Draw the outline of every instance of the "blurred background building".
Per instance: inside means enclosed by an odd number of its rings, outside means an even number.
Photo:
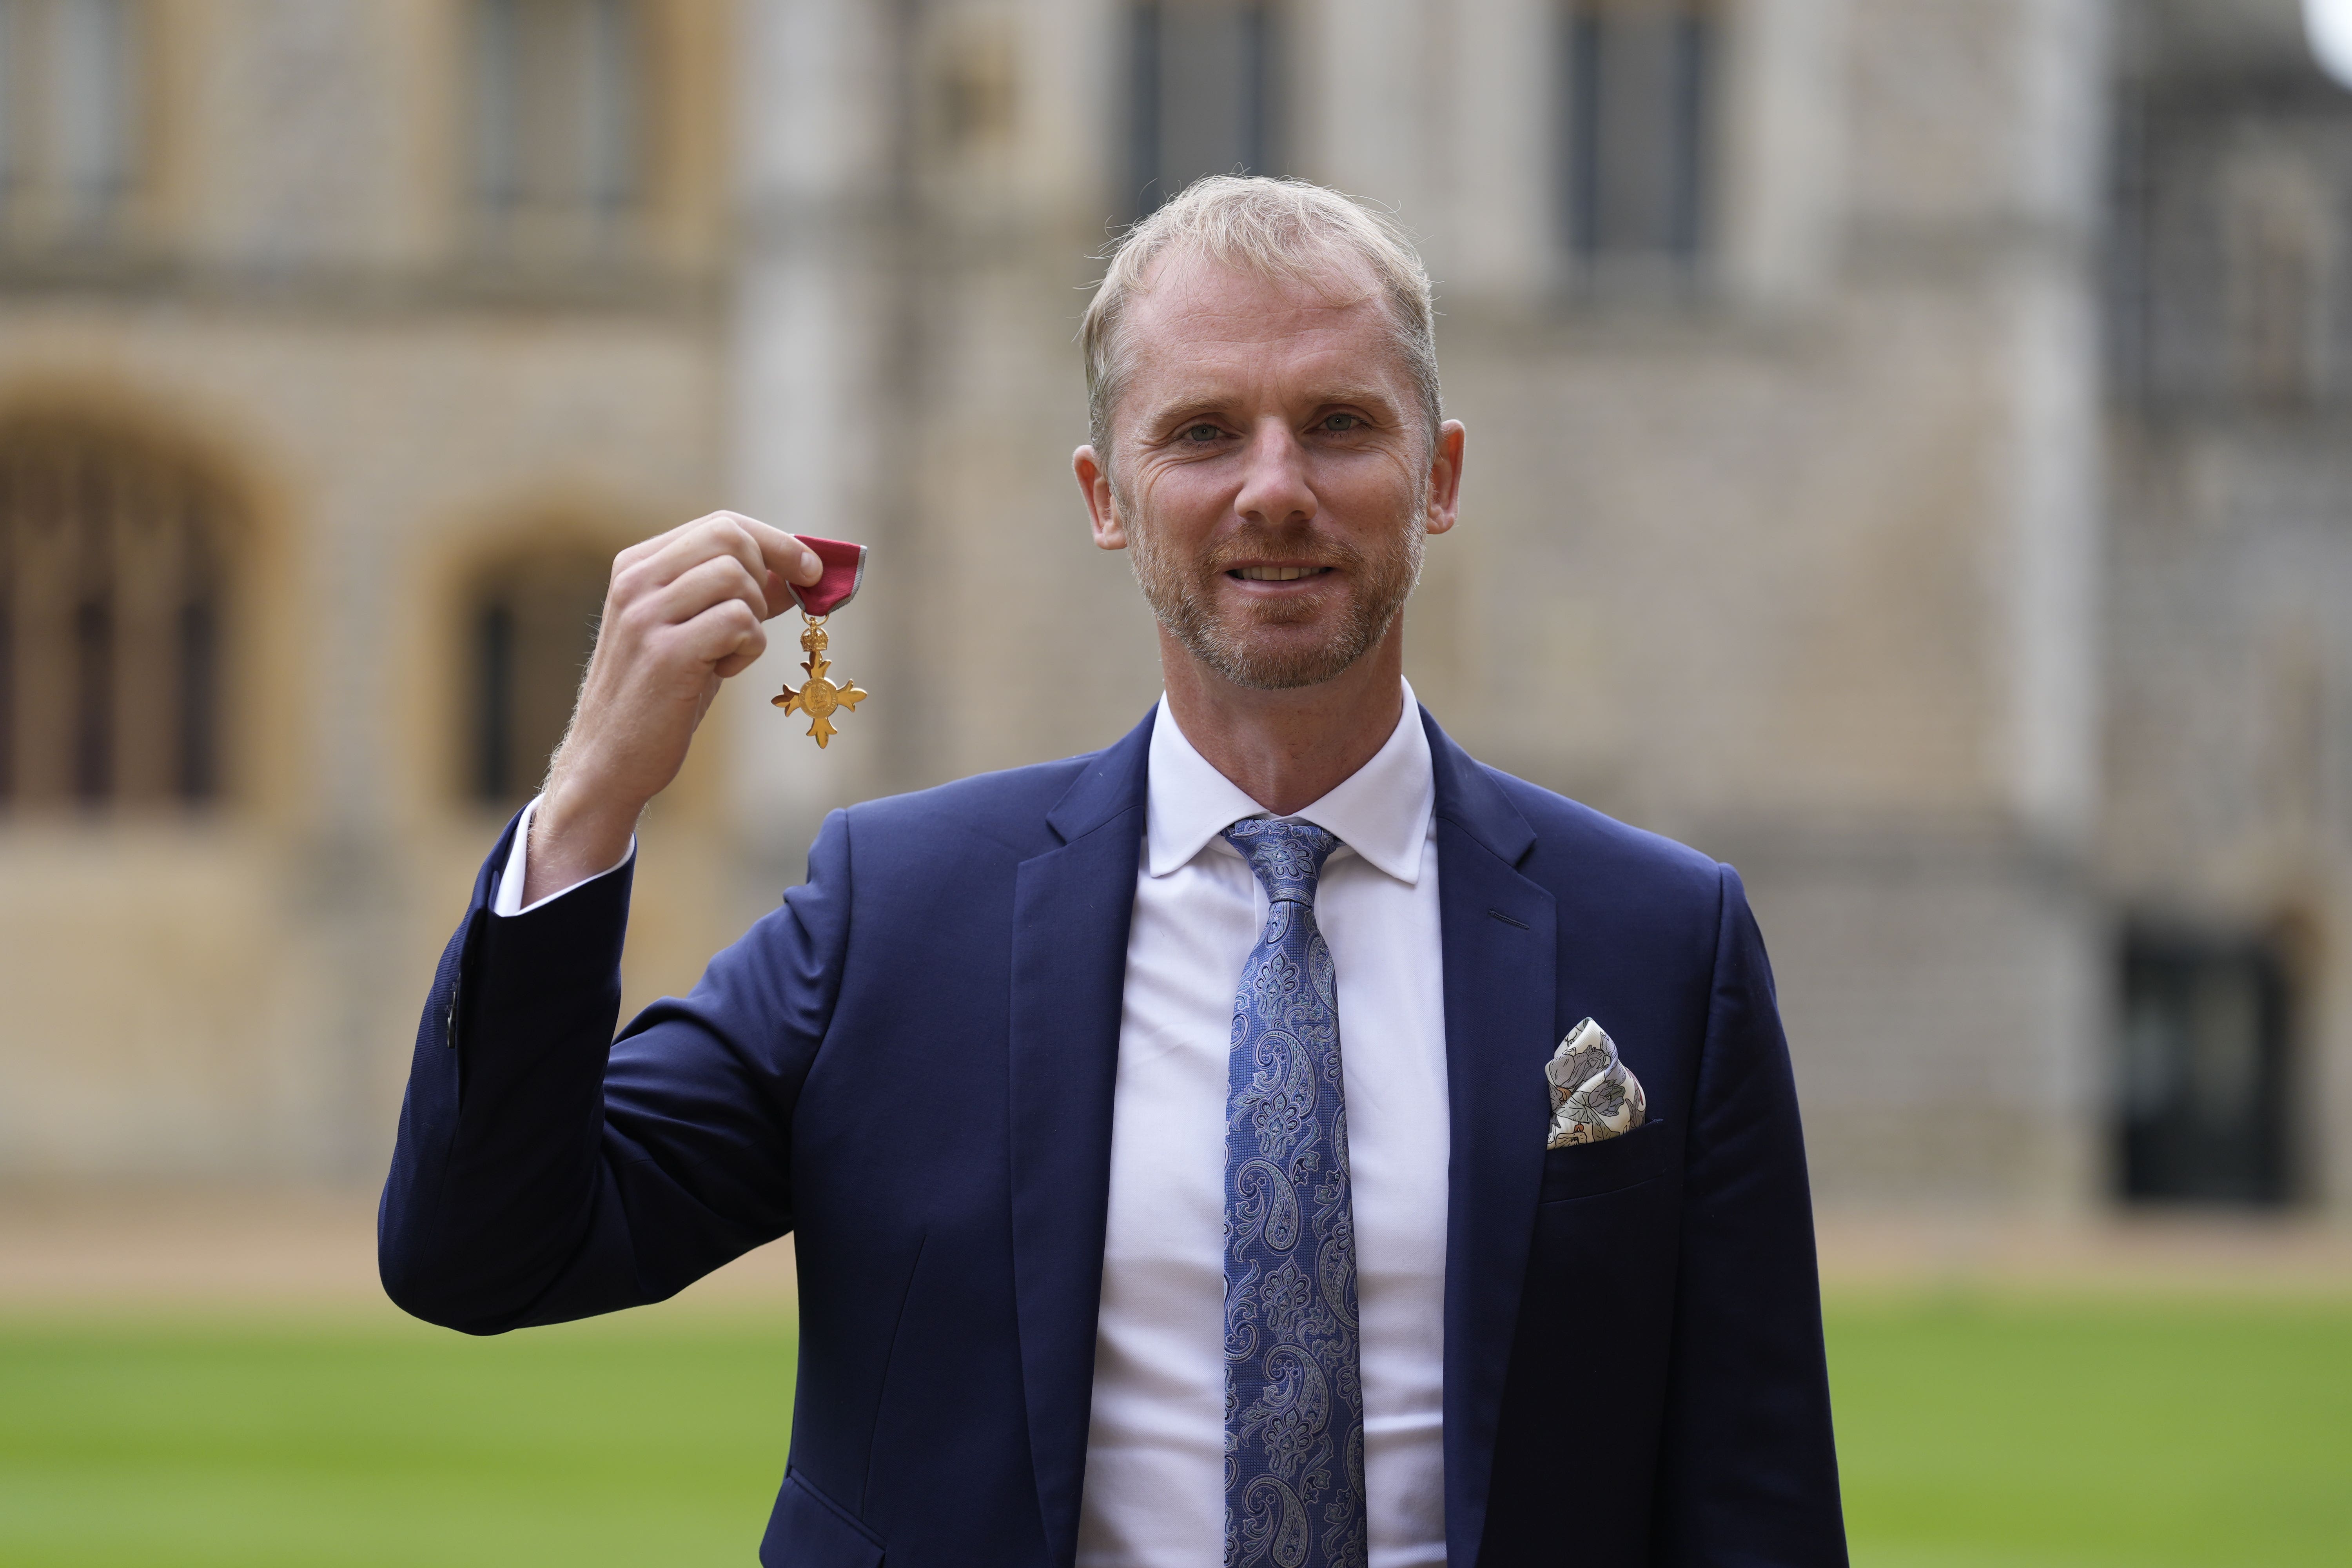
[[[2352,97],[2315,65],[2294,0],[0,0],[0,1180],[367,1180],[382,1168],[419,997],[477,864],[559,736],[612,551],[718,505],[875,545],[869,586],[834,627],[836,667],[877,693],[822,755],[764,701],[792,669],[791,636],[727,693],[646,832],[627,966],[631,1005],[677,988],[793,879],[820,813],[839,802],[1106,744],[1157,694],[1152,638],[1122,559],[1092,551],[1066,463],[1084,427],[1075,326],[1108,235],[1193,175],[1238,168],[1306,175],[1395,206],[1439,279],[1447,410],[1472,428],[1464,527],[1434,545],[1407,641],[1417,691],[1481,757],[1740,866],[1773,945],[1823,1202],[2085,1214],[2139,1200],[2352,1208]]]

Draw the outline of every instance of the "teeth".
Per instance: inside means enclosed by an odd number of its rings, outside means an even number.
[[[1243,580],[1285,582],[1293,581],[1319,573],[1323,568],[1304,566],[1250,566],[1238,569],[1238,574]]]

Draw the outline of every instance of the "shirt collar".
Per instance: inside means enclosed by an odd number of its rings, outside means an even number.
[[[1381,871],[1409,885],[1417,883],[1433,808],[1433,772],[1428,740],[1411,686],[1404,682],[1402,711],[1395,730],[1374,757],[1321,798],[1294,815],[1328,830]],[[1181,731],[1162,696],[1150,743],[1147,819],[1147,858],[1150,875],[1161,878],[1188,863],[1235,820],[1271,815],[1202,757]]]

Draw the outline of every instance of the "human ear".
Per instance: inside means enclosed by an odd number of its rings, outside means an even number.
[[[1115,494],[1106,469],[1098,463],[1092,446],[1082,446],[1074,453],[1073,469],[1087,508],[1095,542],[1099,549],[1114,551],[1126,548],[1128,542],[1125,527],[1119,516]]]
[[[1465,440],[1465,426],[1458,420],[1446,420],[1441,425],[1428,475],[1428,507],[1424,528],[1430,535],[1448,531],[1457,521],[1460,485]]]

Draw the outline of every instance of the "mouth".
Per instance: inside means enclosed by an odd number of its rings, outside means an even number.
[[[1329,575],[1335,569],[1329,566],[1288,564],[1255,564],[1234,568],[1224,574],[1231,579],[1245,582],[1289,583]]]

